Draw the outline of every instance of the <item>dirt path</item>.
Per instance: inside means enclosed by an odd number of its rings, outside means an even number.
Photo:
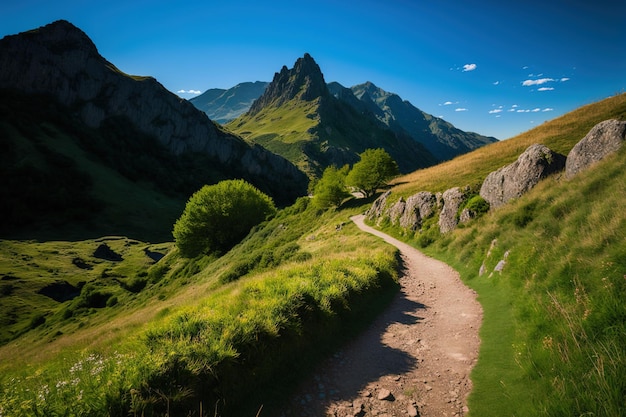
[[[347,416],[462,416],[467,412],[466,398],[471,389],[470,371],[477,359],[479,344],[478,332],[482,317],[482,308],[476,300],[476,294],[460,281],[458,273],[445,264],[426,256],[412,247],[365,225],[362,216],[356,216],[351,219],[360,229],[378,236],[400,249],[404,267],[400,280],[402,289],[389,306],[368,329],[321,365],[310,379],[304,382],[289,407],[280,414],[285,417],[326,416],[342,417]]]

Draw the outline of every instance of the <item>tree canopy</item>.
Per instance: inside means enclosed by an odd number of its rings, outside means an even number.
[[[355,164],[349,173],[346,178],[346,184],[357,189],[366,197],[373,195],[377,189],[384,185],[391,179],[399,174],[399,170],[397,164],[383,148],[369,149],[360,154],[361,160]]]
[[[252,227],[260,223],[276,212],[275,206],[271,198],[243,180],[227,180],[214,185],[206,185],[191,196],[181,216],[174,225],[173,234],[181,255],[187,257],[194,257],[201,254],[228,250],[246,236]]]
[[[340,169],[332,166],[325,169],[322,176],[313,188],[313,203],[315,207],[319,208],[338,207],[344,199],[350,196],[345,184],[345,179],[348,173],[349,167],[345,166]]]

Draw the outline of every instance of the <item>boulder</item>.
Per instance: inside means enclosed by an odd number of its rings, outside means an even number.
[[[626,139],[626,121],[620,121],[612,119],[604,121],[594,126],[586,136],[572,148],[567,157],[565,169],[566,178],[570,178],[579,172],[587,168],[591,165],[601,160],[605,157],[619,150]]]
[[[423,220],[429,217],[434,213],[437,202],[435,195],[429,192],[423,191],[408,198],[405,205],[404,212],[400,220],[400,227],[414,231],[420,228]]]
[[[535,186],[542,179],[563,169],[565,165],[565,156],[554,152],[542,144],[534,144],[521,154],[515,162],[489,174],[483,183],[480,190],[480,196],[489,202],[491,208],[498,208],[514,198],[519,198]]]
[[[440,232],[443,234],[455,229],[458,223],[458,219],[457,214],[460,206],[467,196],[463,193],[459,187],[455,187],[445,191],[442,196],[443,202],[443,207],[440,214],[439,223]]]
[[[382,217],[387,203],[387,199],[391,193],[390,189],[384,193],[377,198],[372,205],[369,210],[366,211],[365,215],[368,220],[376,219]]]
[[[405,200],[401,197],[397,202],[392,205],[388,212],[389,217],[392,224],[395,225],[398,223],[399,219],[403,216],[405,209],[406,204]]]

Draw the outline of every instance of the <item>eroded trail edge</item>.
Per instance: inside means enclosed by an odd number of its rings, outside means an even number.
[[[387,309],[376,319],[368,329],[319,366],[312,377],[303,383],[287,409],[280,413],[284,416],[436,416],[463,416],[467,411],[466,400],[472,386],[469,374],[478,357],[479,341],[478,333],[482,318],[482,309],[476,298],[476,293],[461,282],[459,274],[446,264],[429,257],[408,245],[364,224],[364,215],[350,218],[360,229],[380,237],[400,250],[403,266],[400,281],[401,289]]]

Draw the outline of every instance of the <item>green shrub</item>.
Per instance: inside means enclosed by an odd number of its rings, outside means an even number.
[[[479,195],[475,195],[467,200],[465,204],[461,206],[460,212],[464,209],[471,210],[477,217],[488,212],[490,208],[489,203],[483,198]]]
[[[173,233],[177,245],[182,256],[190,258],[209,253],[227,251],[249,233],[252,227],[260,223],[275,213],[276,209],[271,198],[243,180],[227,180],[211,186],[205,186],[193,195],[189,200],[182,215],[175,223]]]

